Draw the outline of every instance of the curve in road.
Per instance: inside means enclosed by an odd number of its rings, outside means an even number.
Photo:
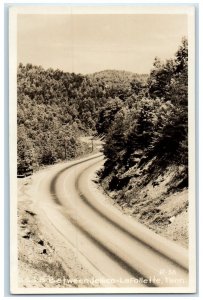
[[[91,188],[90,182],[90,178],[95,171],[102,163],[101,155],[92,157],[60,169],[52,178],[50,184],[50,192],[55,202],[62,207],[63,215],[72,222],[76,229],[74,233],[78,250],[82,252],[106,277],[125,278],[133,277],[138,279],[132,286],[165,287],[184,287],[188,286],[188,257],[187,250],[157,235],[138,223],[129,219],[114,210],[116,209],[105,205],[95,197]],[[80,231],[80,239],[79,235],[78,231]]]

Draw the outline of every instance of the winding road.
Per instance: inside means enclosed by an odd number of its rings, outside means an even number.
[[[100,168],[104,161],[102,154],[95,154],[95,155],[72,162],[64,163],[56,165],[43,171],[33,186],[32,194],[36,196],[36,204],[45,215],[49,221],[51,231],[51,226],[70,243],[77,253],[79,258],[94,275],[97,278],[102,282],[104,287],[148,287],[173,288],[188,287],[189,282],[188,269],[188,251],[172,242],[159,236],[131,218],[122,214],[121,212],[106,201],[103,194],[93,187],[92,179],[96,171]]]

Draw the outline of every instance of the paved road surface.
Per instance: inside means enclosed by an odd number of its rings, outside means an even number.
[[[187,250],[153,233],[145,227],[128,217],[123,215],[115,208],[104,201],[101,195],[92,188],[91,179],[96,170],[103,164],[103,155],[97,154],[85,159],[81,159],[72,163],[63,163],[43,171],[33,186],[33,192],[36,196],[36,203],[46,216],[50,224],[50,231],[52,227],[75,248],[79,258],[92,273],[97,278],[102,282],[103,286],[112,287],[188,287],[188,255]]]

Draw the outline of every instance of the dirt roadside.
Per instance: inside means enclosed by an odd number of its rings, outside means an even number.
[[[65,288],[100,287],[99,283],[95,283],[95,278],[82,264],[78,257],[77,251],[71,247],[67,247],[67,243],[64,243],[63,239],[59,237],[57,232],[54,233],[49,230],[49,225],[47,225],[41,214],[37,209],[32,198],[32,188],[33,180],[40,174],[40,170],[39,170],[31,176],[26,178],[21,178],[17,179],[17,186],[18,192],[17,199],[18,203],[17,203],[18,247],[18,284],[19,288]],[[94,148],[92,153],[80,155],[80,158],[91,156],[93,154],[99,153],[102,142],[96,139],[94,142]],[[89,146],[92,145],[91,137],[87,137],[84,142]],[[46,168],[52,167],[51,165]]]
[[[77,254],[72,248],[68,248],[59,237],[59,236],[49,232],[49,228],[45,228],[44,224],[39,215],[31,198],[30,191],[32,184],[32,177],[27,178],[18,179],[18,248],[18,284],[19,288],[68,288],[87,287],[87,279],[88,281],[88,287],[98,287],[99,285],[92,281],[93,277],[91,273],[82,265],[78,259]]]

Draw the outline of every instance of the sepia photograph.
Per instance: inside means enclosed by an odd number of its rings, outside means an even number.
[[[154,5],[76,6],[72,5],[54,6],[33,4],[32,6],[9,6],[9,86],[10,204],[10,289],[12,294],[88,294],[119,293],[123,294],[196,293],[195,138],[195,7],[191,5]]]

